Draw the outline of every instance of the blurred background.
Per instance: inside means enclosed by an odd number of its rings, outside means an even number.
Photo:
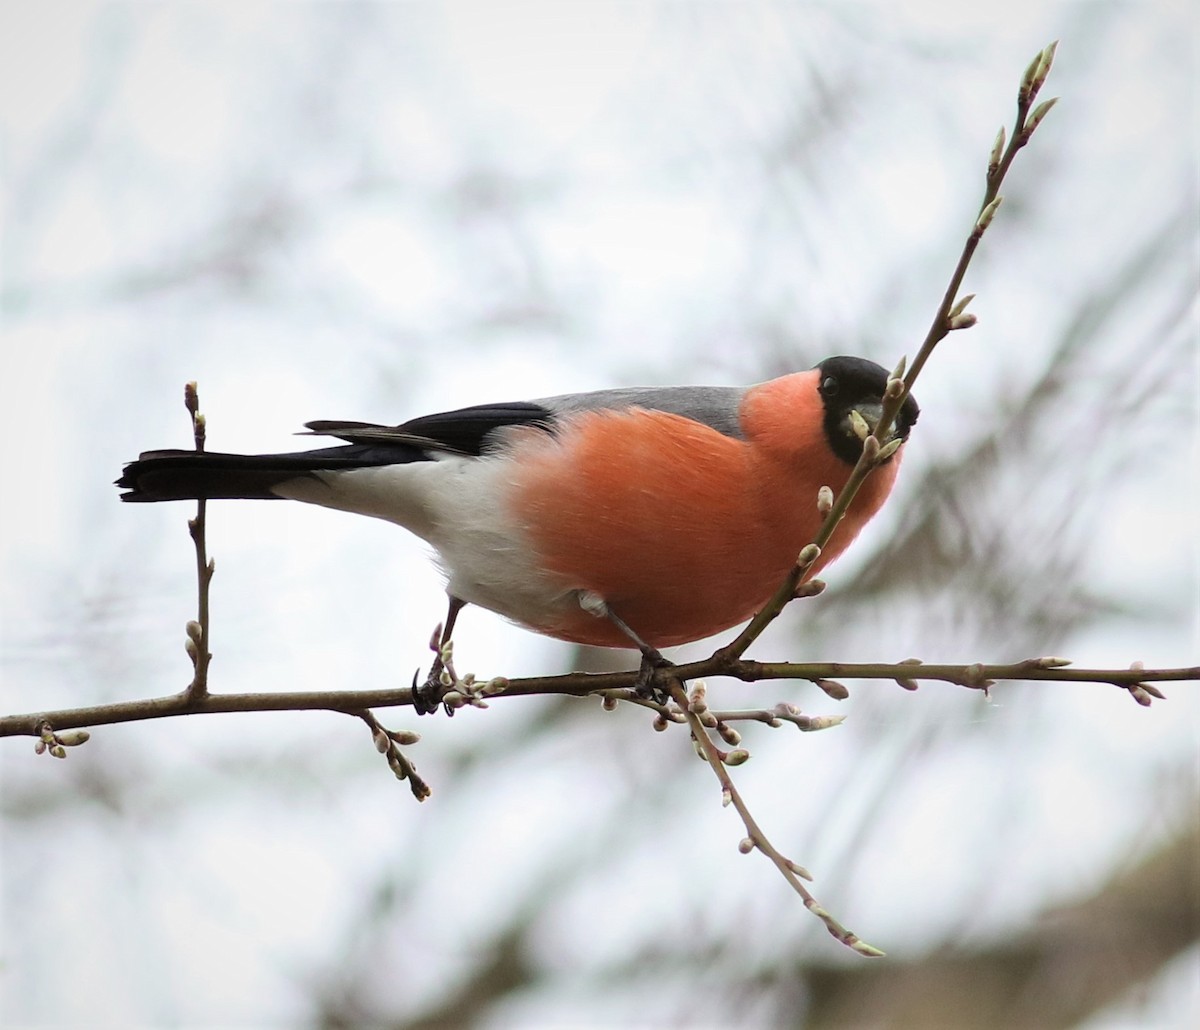
[[[1199,657],[1197,14],[1190,2],[957,4],[65,3],[6,5],[0,19],[4,187],[0,669],[4,713],[171,694],[191,678],[182,643],[195,591],[187,505],[121,506],[111,482],[141,449],[191,445],[181,387],[198,379],[212,450],[271,451],[304,446],[289,435],[311,418],[395,421],[452,406],[630,384],[750,383],[850,352],[890,365],[919,346],[978,206],[987,154],[1029,60],[1051,39],[1062,43],[1045,95],[1063,98],[1011,172],[1002,209],[966,281],[981,324],[944,342],[916,390],[924,410],[893,499],[852,551],[827,573],[827,594],[791,607],[752,651],[758,659],[1001,661],[1058,653],[1087,666],[1194,665]],[[603,713],[597,701],[516,698],[446,719],[380,711],[384,723],[424,735],[408,752],[435,791],[422,806],[393,778],[359,721],[328,713],[236,715],[103,727],[63,762],[36,756],[28,738],[2,740],[0,1019],[8,1026],[1185,1026],[1200,1012],[1197,685],[1166,685],[1167,701],[1143,710],[1112,686],[1002,684],[988,698],[953,686],[856,683],[840,705],[805,683],[710,683],[714,707],[796,705],[848,721],[823,734],[749,726],[739,785],[774,843],[813,871],[820,900],[889,958],[867,962],[838,947],[763,858],[737,854],[742,828],[681,730],[656,735],[640,709]],[[212,504],[208,539],[214,559],[211,689],[223,692],[407,686],[445,609],[441,582],[418,541],[391,526],[300,505]],[[629,665],[629,655],[579,651],[468,608],[456,632],[458,671],[510,677]]]

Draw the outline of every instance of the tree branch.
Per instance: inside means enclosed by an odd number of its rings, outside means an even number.
[[[861,663],[826,662],[808,663],[771,663],[743,660],[728,662],[715,657],[673,667],[674,676],[685,681],[720,675],[746,682],[799,680],[829,685],[836,678],[902,681],[907,690],[922,680],[943,682],[986,691],[999,682],[1085,682],[1114,685],[1130,692],[1139,703],[1148,704],[1150,698],[1164,698],[1154,683],[1177,681],[1200,681],[1200,666],[1157,669],[1071,668],[1045,664],[1049,659],[1037,658],[1009,664]],[[0,716],[0,736],[41,736],[46,725],[59,730],[186,716],[240,712],[323,711],[357,714],[361,709],[411,706],[413,692],[408,688],[385,688],[372,690],[300,691],[204,695],[198,699],[186,693],[109,704]],[[486,699],[540,695],[583,696],[624,691],[619,700],[635,700],[633,693],[639,674],[637,670],[613,673],[574,673],[552,676],[484,681],[478,692]]]

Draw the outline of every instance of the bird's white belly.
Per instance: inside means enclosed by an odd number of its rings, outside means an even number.
[[[434,460],[330,472],[288,481],[274,489],[278,496],[387,520],[410,530],[433,546],[447,579],[447,591],[456,597],[531,626],[545,625],[557,613],[577,605],[573,585],[541,570],[524,529],[513,517],[505,498],[510,487],[511,464],[504,459],[448,456]]]

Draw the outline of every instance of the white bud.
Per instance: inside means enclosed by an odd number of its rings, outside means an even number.
[[[797,565],[803,568],[807,568],[813,565],[819,558],[821,554],[821,549],[815,544],[810,543],[801,550],[797,558]]]
[[[981,235],[988,227],[991,223],[997,211],[1003,200],[1003,196],[996,196],[993,200],[984,207],[977,220],[975,228],[975,233]]]

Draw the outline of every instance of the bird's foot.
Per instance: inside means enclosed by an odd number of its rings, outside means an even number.
[[[419,715],[433,714],[441,704],[448,715],[453,716],[453,707],[444,702],[445,695],[453,688],[457,678],[453,665],[453,646],[440,624],[432,634],[429,645],[435,656],[428,673],[423,682],[418,684],[419,670],[414,673],[412,683],[412,702],[415,712]]]
[[[412,675],[412,704],[416,715],[427,715],[436,711],[447,689],[447,685],[442,682],[441,675],[444,668],[440,660],[435,660],[424,682],[418,683],[419,670]],[[452,711],[447,706],[447,715],[453,715]]]
[[[634,685],[634,691],[637,696],[661,706],[668,705],[670,697],[666,690],[655,682],[659,670],[673,668],[674,664],[664,657],[659,651],[646,645],[642,650],[642,658],[637,679]]]

